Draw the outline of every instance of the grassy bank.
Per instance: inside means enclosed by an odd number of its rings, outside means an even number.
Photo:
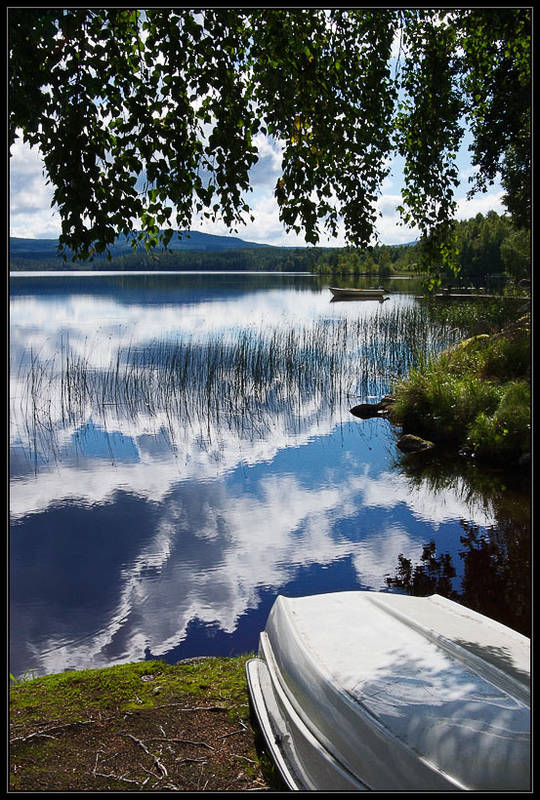
[[[280,781],[265,753],[256,727],[252,726],[245,673],[246,656],[234,658],[205,658],[171,666],[159,661],[147,661],[101,669],[69,672],[12,683],[10,690],[10,789],[16,791],[136,791],[143,790],[218,791],[280,789]]]
[[[440,444],[452,446],[464,450],[477,459],[499,465],[523,464],[530,457],[531,443],[531,413],[530,372],[531,354],[530,315],[526,313],[496,332],[479,333],[464,340],[435,357],[425,360],[394,387],[395,403],[392,408],[391,421],[403,427],[404,432],[417,434]]]

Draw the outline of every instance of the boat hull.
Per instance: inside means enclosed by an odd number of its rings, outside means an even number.
[[[341,765],[313,734],[296,712],[279,683],[274,681],[266,660],[261,658],[253,658],[246,663],[246,671],[251,701],[268,749],[285,783],[290,790],[303,791],[315,791],[323,788],[335,791],[362,791],[368,788]]]
[[[304,598],[277,598],[260,639],[258,658],[249,660],[246,669],[252,705],[271,754],[286,784],[293,790],[395,791],[528,790],[530,781],[530,698],[527,680],[529,640],[499,624],[437,596],[420,598],[373,592],[341,592]]]
[[[388,294],[384,289],[364,289],[344,288],[328,287],[334,298],[339,299],[380,299],[384,297]]]

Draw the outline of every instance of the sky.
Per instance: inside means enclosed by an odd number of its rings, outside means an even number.
[[[259,159],[251,171],[251,185],[253,190],[247,198],[254,220],[232,232],[222,223],[195,217],[190,228],[210,234],[233,235],[251,242],[281,246],[307,246],[304,237],[292,231],[288,233],[280,220],[274,193],[275,184],[281,173],[281,154],[279,143],[259,133],[255,140],[259,150]],[[52,187],[46,183],[40,154],[17,140],[12,149],[10,163],[10,235],[30,239],[57,238],[61,230],[59,213],[51,209]],[[390,164],[390,173],[382,184],[378,205],[379,219],[376,228],[380,243],[391,245],[414,241],[419,236],[419,230],[401,225],[397,208],[402,202],[403,173],[398,160]],[[455,193],[457,204],[456,219],[469,219],[479,213],[486,214],[490,209],[503,214],[502,188],[497,182],[486,191],[468,201],[466,197],[472,172],[468,149],[470,139],[466,133],[457,160],[460,184]],[[342,226],[336,238],[321,237],[318,244],[322,246],[344,246],[346,242]],[[396,37],[390,64],[395,64],[399,43]]]
[[[10,163],[10,235],[29,239],[56,238],[61,233],[59,213],[51,208],[52,186],[47,185],[39,152],[27,146],[20,139],[13,145]],[[233,235],[252,242],[288,246],[307,246],[303,236],[287,232],[279,219],[277,204],[274,197],[274,186],[280,173],[281,155],[277,143],[259,134],[257,142],[259,149],[259,160],[251,172],[253,191],[248,198],[254,219],[236,232],[229,231],[223,223],[195,219],[191,229],[213,234]],[[396,208],[401,202],[402,174],[399,163],[395,162],[383,184],[378,204],[380,215],[377,228],[381,244],[398,244],[412,241],[418,236],[418,230],[400,224]],[[484,214],[491,210],[502,214],[504,210],[501,200],[502,189],[497,183],[487,191],[467,201],[468,179],[472,172],[468,157],[467,143],[465,141],[458,158],[460,185],[456,190],[457,219],[468,219],[480,212]],[[319,246],[342,246],[346,243],[342,229],[337,238],[321,238]]]

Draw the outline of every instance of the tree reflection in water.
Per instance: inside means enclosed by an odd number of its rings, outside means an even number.
[[[487,534],[483,534],[475,527],[462,523],[467,535],[459,538],[466,549],[460,554],[464,559],[465,572],[462,584],[461,602],[468,607],[481,612],[517,630],[525,635],[530,636],[531,622],[530,605],[530,525],[524,522],[499,518],[497,526],[491,529]]]
[[[460,588],[455,585],[456,568],[449,553],[437,554],[435,540],[425,544],[420,563],[415,565],[403,554],[399,554],[396,574],[386,578],[388,587],[401,589],[410,594],[421,596],[437,593],[500,622],[527,636],[531,634],[530,553],[530,475],[526,473],[510,476],[480,468],[469,461],[436,455],[431,460],[404,458],[396,467],[403,471],[414,488],[424,487],[434,492],[452,487],[471,503],[481,501],[490,508],[496,523],[484,529],[463,519],[459,522],[465,533],[459,540],[463,548],[458,554],[463,560],[463,575]]]
[[[413,567],[411,559],[407,559],[402,553],[398,557],[399,566],[396,576],[386,578],[388,587],[403,589],[416,596],[426,596],[436,593],[454,600],[458,600],[458,594],[452,587],[452,580],[456,575],[456,571],[452,563],[451,556],[447,553],[437,557],[435,543],[432,539],[424,548],[421,558],[421,563]]]

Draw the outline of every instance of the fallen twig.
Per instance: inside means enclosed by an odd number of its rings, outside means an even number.
[[[151,777],[152,777],[158,782],[162,781],[164,776],[162,775],[158,775],[145,767],[143,766],[145,765],[140,764],[141,769],[146,773],[147,773],[149,777],[145,780],[147,781]]]
[[[37,737],[44,738],[55,739],[56,737],[50,734],[42,732],[34,732],[26,736],[16,737],[10,740],[10,744],[13,744],[17,742],[24,742],[29,740],[33,738],[39,738]]]
[[[129,783],[133,783],[141,786],[140,782],[134,779],[125,778],[125,772],[121,777],[111,773],[108,774],[97,771],[97,767],[99,758],[99,754],[104,751],[98,750],[96,753],[94,768],[92,774],[95,777],[102,777],[108,779],[112,779],[118,781]]]
[[[233,752],[232,756],[236,758],[248,761],[249,763],[256,764],[257,762],[245,756],[238,754],[234,754]]]
[[[94,719],[92,718],[87,720],[74,720],[70,722],[50,725],[39,731],[36,731],[26,736],[20,736],[10,739],[10,744],[17,742],[23,742],[35,737],[56,738],[48,733],[51,731],[58,731],[67,728],[80,725],[86,725],[103,721],[103,719]],[[114,717],[108,717],[108,721]]]
[[[248,728],[240,730],[235,731],[225,734],[220,735],[218,738],[222,739],[227,738],[234,735],[242,734],[246,733],[247,729]]]
[[[207,743],[202,741],[195,741],[187,739],[178,738],[156,737],[147,737],[147,741],[151,741],[172,742],[184,744],[188,744],[196,746],[202,746],[212,750],[216,749]]]
[[[216,706],[187,707],[183,707],[179,710],[192,712],[203,711],[229,711],[231,707],[227,706],[221,706],[216,705]],[[181,702],[174,702],[158,706],[154,706],[155,709],[183,706]]]
[[[120,733],[117,735],[125,736],[130,738],[140,746],[145,752],[145,753],[151,757],[158,768],[162,773],[164,777],[168,777],[168,773],[166,768],[155,754],[151,753],[144,743],[144,742],[139,739],[133,735],[127,732],[125,733]]]
[[[134,779],[129,779],[122,776],[118,776],[112,773],[103,773],[95,771],[92,774],[96,777],[101,777],[105,778],[137,785],[141,786],[140,782]]]

